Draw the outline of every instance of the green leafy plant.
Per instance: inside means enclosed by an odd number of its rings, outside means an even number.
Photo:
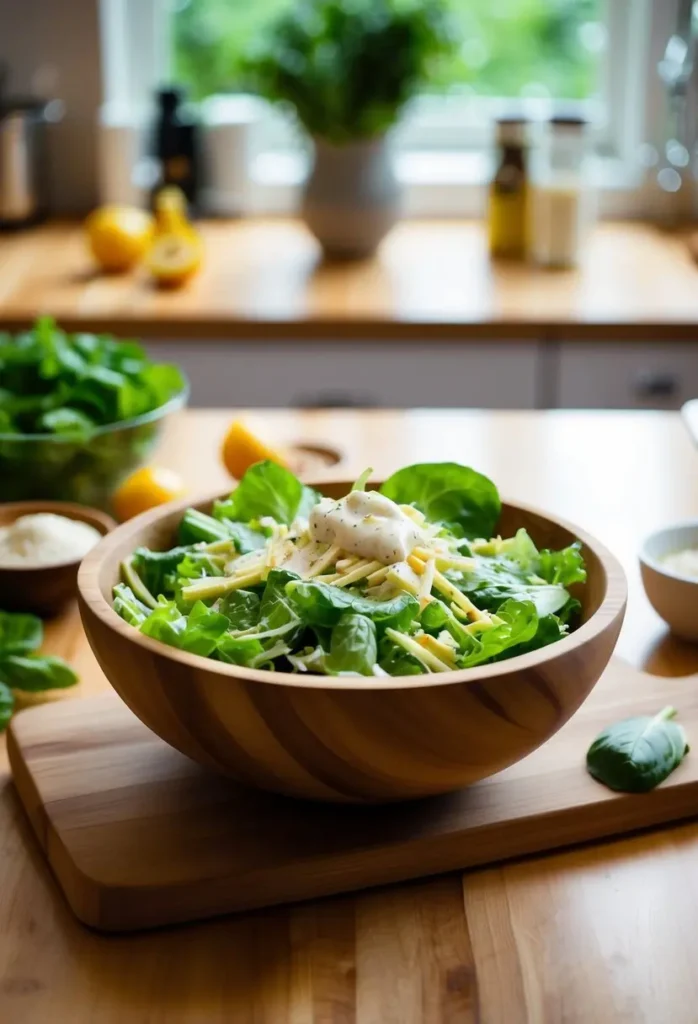
[[[151,363],[142,347],[133,341],[121,341],[109,335],[68,334],[57,327],[51,318],[43,317],[30,330],[13,336],[7,334],[0,336],[0,413],[2,420],[0,434],[56,434],[66,438],[86,438],[101,426],[139,417],[164,405],[186,387],[181,372],[173,365]]]
[[[69,334],[57,327],[51,318],[41,318],[30,330],[14,335],[0,332],[0,476],[3,501],[52,498],[105,507],[119,479],[146,459],[156,441],[163,417],[186,402],[187,384],[177,366],[152,363],[140,345],[132,341],[121,341],[109,335]]]
[[[455,40],[443,0],[299,0],[273,20],[260,38],[246,65],[248,82],[261,96],[292,108],[300,122],[310,135],[338,144],[380,136],[396,121],[408,100],[426,84],[439,58],[453,51]]]
[[[397,521],[418,532],[407,557],[385,564],[316,539],[312,529],[349,505],[366,486],[368,470],[345,498],[325,503],[313,521],[313,509],[322,496],[268,460],[251,467],[229,499],[215,503],[212,516],[190,509],[185,512],[177,534],[180,544],[163,553],[139,547],[122,565],[123,581],[114,588],[114,610],[147,636],[183,650],[239,665],[335,675],[401,675],[466,668],[534,651],[565,637],[581,606],[565,585],[581,585],[586,577],[580,546],[575,543],[557,552],[539,549],[524,529],[511,538],[487,537],[496,529],[501,505],[494,483],[474,470],[454,464],[420,464],[402,469],[381,486],[382,499],[372,505],[383,515],[358,514],[367,534]]]
[[[587,769],[592,776],[613,790],[636,793],[649,791],[666,779],[679,765],[690,748],[683,728],[673,720],[677,711],[669,705],[653,717],[645,716],[628,719],[614,724],[603,730],[594,741],[587,752]]]
[[[59,657],[35,653],[43,641],[43,626],[40,619],[32,615],[0,611],[0,733],[6,728],[12,716],[15,704],[13,690],[35,693],[48,690],[70,687],[77,682],[77,675],[67,663]]]

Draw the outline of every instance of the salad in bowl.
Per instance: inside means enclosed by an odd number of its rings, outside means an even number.
[[[509,536],[494,535],[502,508],[496,485],[475,470],[453,463],[411,465],[398,471],[375,490],[367,489],[370,469],[340,498],[324,497],[278,464],[268,461],[251,466],[229,498],[215,501],[209,513],[187,508],[178,524],[176,545],[165,552],[139,546],[121,564],[121,580],[113,587],[113,609],[140,633],[180,650],[232,665],[301,675],[399,677],[446,672],[494,663],[542,648],[563,639],[579,620],[580,602],[573,591],[587,580],[581,545],[578,540],[558,550],[539,549],[524,527]]]

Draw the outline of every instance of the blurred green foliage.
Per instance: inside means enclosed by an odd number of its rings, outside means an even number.
[[[493,96],[539,95],[573,99],[592,96],[597,88],[599,53],[604,41],[602,24],[604,0],[442,0],[444,8],[454,19],[460,43],[451,56],[435,68],[428,87],[434,90],[455,89]],[[297,7],[299,0],[173,0],[174,71],[178,80],[187,85],[194,100],[219,92],[232,91],[243,86],[245,65],[251,49],[265,38],[269,25],[281,14]],[[404,6],[401,0],[393,0],[397,7]]]
[[[246,69],[251,90],[273,102],[280,102],[290,109],[311,136],[340,144],[381,135],[395,123],[407,101],[427,86],[440,59],[454,52],[455,38],[441,0],[299,0],[293,8],[282,13],[262,35],[251,51]]]

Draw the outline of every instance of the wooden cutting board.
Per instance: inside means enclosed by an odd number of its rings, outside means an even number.
[[[456,794],[407,804],[370,808],[305,804],[247,789],[205,772],[148,731],[114,694],[56,703],[20,713],[12,724],[7,742],[16,786],[48,861],[75,914],[85,923],[106,931],[144,928],[363,888],[487,863],[644,828],[698,814],[698,754],[690,754],[666,784],[643,796],[614,794],[591,779],[585,771],[585,751],[597,732],[608,723],[637,714],[654,714],[667,703],[674,704],[690,738],[698,744],[698,677],[664,678],[648,676],[615,659],[577,716],[543,747],[513,767]]]

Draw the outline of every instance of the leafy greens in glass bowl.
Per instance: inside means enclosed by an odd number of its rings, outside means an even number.
[[[0,499],[6,501],[41,499],[64,500],[104,508],[120,479],[147,459],[159,436],[165,417],[186,405],[189,386],[177,366],[153,363],[137,342],[119,340],[109,335],[69,334],[58,328],[50,318],[42,318],[28,331],[13,336],[0,334]]]
[[[495,484],[472,469],[452,463],[415,465],[399,470],[376,491],[365,490],[369,470],[343,498],[325,498],[273,462],[260,462],[249,469],[229,499],[215,502],[210,514],[188,508],[179,524],[176,547],[161,552],[141,547],[122,563],[122,580],[114,587],[114,610],[145,635],[183,651],[250,668],[332,676],[407,676],[451,671],[488,664],[537,650],[565,637],[579,615],[580,601],[567,588],[587,580],[579,541],[558,550],[539,550],[523,527],[510,537],[492,536],[502,508]]]

